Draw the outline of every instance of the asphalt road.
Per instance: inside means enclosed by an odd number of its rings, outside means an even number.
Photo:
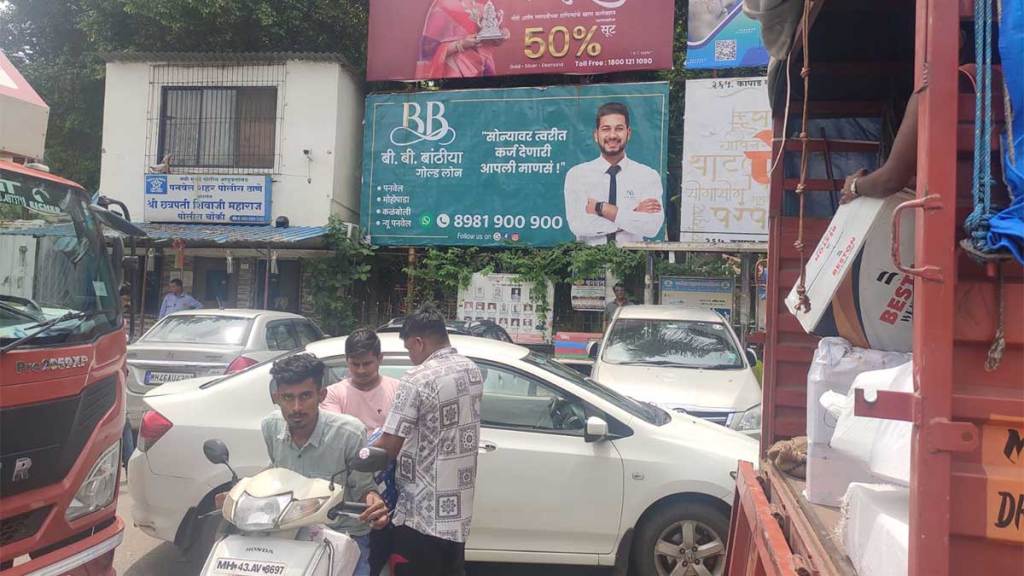
[[[132,500],[125,484],[122,484],[118,502],[118,513],[127,525],[124,542],[116,549],[114,566],[119,576],[186,576],[188,566],[173,545],[150,537],[132,526]],[[611,571],[604,569],[555,566],[472,564],[467,569],[468,576],[609,576]]]

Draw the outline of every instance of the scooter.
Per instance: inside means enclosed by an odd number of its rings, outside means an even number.
[[[224,501],[222,512],[228,523],[227,534],[214,545],[200,574],[214,576],[351,576],[359,556],[358,545],[346,536],[334,532],[330,538],[297,538],[301,532],[307,534],[343,515],[357,517],[367,508],[365,503],[344,501],[344,487],[348,482],[335,483],[339,476],[347,477],[348,471],[335,474],[331,480],[311,479],[284,468],[273,468],[240,480],[230,465],[228,447],[221,440],[207,440],[203,447],[207,459],[214,464],[224,464],[231,472],[234,485]],[[369,447],[360,450],[357,456],[347,464],[348,470],[371,473],[386,468],[389,460],[385,450]]]

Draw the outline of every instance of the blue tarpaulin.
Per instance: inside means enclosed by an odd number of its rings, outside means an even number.
[[[1004,177],[1010,191],[1012,201],[1010,206],[991,218],[988,242],[993,250],[1009,250],[1018,261],[1024,264],[1024,0],[1002,0],[1002,12],[999,30],[999,49],[1009,108],[1006,115],[1013,122],[1008,122],[1003,144],[1004,158]]]

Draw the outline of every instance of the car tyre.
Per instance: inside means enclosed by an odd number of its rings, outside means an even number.
[[[722,576],[725,571],[725,555],[730,519],[728,513],[708,503],[682,500],[676,500],[662,505],[651,512],[643,520],[637,531],[632,552],[634,571],[637,576]],[[681,563],[683,570],[676,570]]]

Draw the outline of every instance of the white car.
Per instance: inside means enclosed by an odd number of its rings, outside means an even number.
[[[146,408],[142,399],[145,394],[165,383],[200,376],[220,375],[235,372],[324,338],[324,334],[313,321],[296,314],[278,311],[239,309],[198,309],[177,312],[163,317],[135,342],[128,346],[127,417],[133,429],[137,430]]]
[[[620,308],[609,326],[599,347],[592,353],[596,356],[591,377],[625,395],[646,402],[654,403],[667,410],[685,412],[743,432],[755,438],[760,438],[762,388],[752,369],[757,360],[752,351],[741,352],[740,343],[728,322],[716,312],[695,308],[671,305],[632,305]]]
[[[638,574],[666,576],[670,574],[722,574],[737,460],[757,461],[758,444],[749,437],[699,419],[636,402],[583,377],[573,370],[520,346],[479,338],[452,335],[452,345],[479,365],[485,376],[478,475],[472,528],[466,554],[470,561],[636,566]],[[202,447],[205,440],[218,437],[230,448],[232,465],[242,476],[254,474],[269,463],[258,423],[274,409],[269,396],[269,362],[230,376],[202,378],[165,384],[144,397],[151,410],[144,416],[138,449],[128,464],[135,524],[146,533],[203,556],[210,545],[216,516],[196,520],[212,508],[213,495],[229,486],[229,472],[206,461]],[[308,344],[307,350],[325,360],[335,381],[344,375],[344,337]],[[381,334],[385,373],[399,375],[412,366],[397,334]]]

